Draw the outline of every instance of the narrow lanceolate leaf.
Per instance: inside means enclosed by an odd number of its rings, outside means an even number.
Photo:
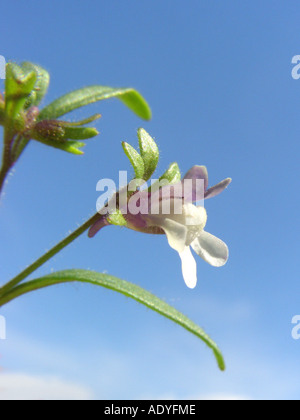
[[[71,127],[82,126],[88,124],[97,120],[101,118],[101,114],[96,114],[92,116],[87,118],[80,121],[72,122],[64,121],[60,121],[60,124],[63,126],[67,126]]]
[[[151,119],[151,111],[145,99],[135,90],[131,88],[113,88],[105,86],[100,86],[96,85],[77,90],[69,93],[59,98],[40,111],[39,120],[48,119],[55,119],[76,109],[98,101],[115,97],[119,99],[130,109],[141,118],[147,120]]]
[[[133,167],[135,172],[135,175],[136,179],[143,179],[144,174],[145,170],[143,158],[141,156],[131,145],[125,142],[122,142],[122,146],[125,153]]]
[[[141,127],[138,131],[139,145],[140,149],[140,153],[143,159],[145,168],[144,175],[144,181],[148,181],[156,169],[159,159],[159,151],[156,143],[152,137]]]
[[[85,270],[68,270],[59,272],[31,281],[22,284],[16,287],[0,298],[0,307],[11,300],[26,293],[53,285],[70,282],[76,282],[91,283],[120,293],[135,300],[178,324],[202,340],[213,352],[216,358],[218,365],[221,370],[225,370],[225,365],[223,357],[217,346],[205,332],[197,325],[184,315],[168,304],[149,292],[136,285],[109,275]]]

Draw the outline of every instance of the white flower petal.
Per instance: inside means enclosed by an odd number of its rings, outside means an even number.
[[[196,206],[190,203],[188,203],[183,205],[183,213],[185,217],[185,225],[196,226],[198,226],[201,230],[205,227],[207,220],[207,214],[205,208],[201,206]]]
[[[228,247],[223,241],[216,237],[204,231],[203,230],[199,237],[193,241],[191,245],[195,252],[202,258],[212,266],[219,267],[223,266],[227,262],[229,255]]]
[[[185,225],[187,226],[188,232],[187,237],[186,246],[188,246],[200,235],[204,228],[207,220],[207,215],[206,211],[204,207],[197,207],[191,204],[184,205],[185,217],[186,215]]]
[[[187,227],[187,232],[185,245],[188,246],[200,235],[205,226],[207,219],[207,215],[206,210],[202,207],[197,207],[190,203],[182,205],[180,202],[181,210],[181,214],[170,214],[166,217],[169,223],[172,221],[183,226]],[[153,222],[160,225],[164,228],[164,223],[163,216],[159,215],[160,216],[151,216]],[[174,249],[178,250],[177,248]]]
[[[184,251],[179,254],[182,262],[182,272],[184,280],[187,286],[192,289],[196,287],[197,281],[197,268],[196,263],[189,246],[185,247]]]
[[[165,219],[160,221],[160,225],[159,225],[165,232],[170,246],[178,252],[180,253],[184,251],[187,235],[187,227],[173,220],[167,218]]]

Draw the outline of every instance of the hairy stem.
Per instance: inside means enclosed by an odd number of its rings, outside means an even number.
[[[3,163],[0,172],[0,195],[1,195],[5,182],[7,176],[10,169],[10,165],[8,163],[4,162]]]
[[[50,250],[32,264],[10,281],[0,288],[0,299],[2,299],[7,292],[8,292],[44,264],[50,259],[71,243],[80,236],[102,216],[97,213],[67,237],[56,245]]]
[[[1,195],[4,185],[7,176],[12,166],[11,155],[10,150],[11,144],[11,140],[5,138],[4,143],[2,161],[2,166],[0,172],[0,195]]]

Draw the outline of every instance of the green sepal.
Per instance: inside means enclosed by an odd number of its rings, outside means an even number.
[[[65,132],[64,137],[65,139],[80,140],[84,140],[92,138],[98,135],[99,133],[97,129],[90,127],[65,127],[63,128]]]
[[[169,168],[166,171],[159,179],[159,180],[153,183],[149,189],[153,192],[159,189],[160,183],[161,181],[165,180],[167,181],[166,185],[169,184],[176,184],[180,182],[181,180],[181,173],[178,165],[177,162],[173,162],[175,163],[170,164]]]
[[[140,154],[129,144],[125,142],[122,142],[122,146],[125,153],[133,167],[135,172],[135,175],[136,179],[143,179],[145,171],[144,161]]]
[[[101,118],[101,114],[96,114],[83,120],[74,122],[60,121],[60,124],[65,126],[74,127],[85,125],[95,121]]]
[[[27,134],[28,138],[31,138],[39,141],[43,140],[60,141],[65,141],[65,128],[61,125],[60,125],[58,121],[50,121],[46,120],[36,124],[34,128]]]
[[[59,149],[72,154],[79,155],[83,155],[84,153],[80,148],[84,147],[86,143],[75,141],[62,141],[57,139],[51,138],[50,137],[46,139],[47,138],[39,137],[41,138],[34,138],[41,143],[54,148]]]
[[[127,224],[127,222],[122,213],[118,208],[115,213],[109,214],[107,217],[107,221],[111,224],[119,226],[126,226]]]
[[[159,151],[156,143],[150,135],[141,127],[138,131],[139,144],[141,157],[143,158],[144,164],[144,175],[143,180],[148,181],[156,169],[158,164],[159,158]]]
[[[100,133],[95,128],[89,127],[76,127],[77,123],[69,123],[73,125],[70,127],[68,122],[53,120],[43,120],[45,121],[38,122],[31,131],[27,133],[28,138],[31,138],[45,144],[73,154],[84,154],[79,148],[84,146],[86,144],[75,140],[85,140],[96,136]],[[90,119],[83,121],[90,121]]]

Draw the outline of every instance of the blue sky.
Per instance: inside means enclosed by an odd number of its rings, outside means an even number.
[[[7,341],[0,341],[1,388],[7,386],[7,395],[16,396],[25,386],[29,396],[51,397],[130,399],[151,398],[210,398],[299,399],[300,342],[291,339],[292,317],[300,313],[299,287],[298,194],[300,123],[300,81],[292,78],[292,57],[300,54],[299,18],[300,6],[298,1],[211,2],[194,0],[106,2],[85,1],[19,2],[13,0],[2,5],[0,54],[8,60],[36,62],[51,73],[51,85],[44,104],[71,90],[93,84],[136,87],[145,97],[154,111],[151,122],[141,121],[117,100],[106,101],[77,111],[69,116],[72,121],[100,112],[103,117],[96,125],[101,134],[87,144],[84,157],[76,157],[32,142],[13,171],[0,206],[0,274],[2,282],[11,278],[94,212],[97,198],[96,183],[103,178],[118,179],[118,170],[131,170],[121,147],[121,140],[137,145],[136,130],[142,126],[157,140],[161,154],[157,175],[161,175],[171,162],[177,161],[183,173],[196,164],[207,165],[211,185],[229,176],[234,180],[226,192],[206,203],[208,214],[207,230],[226,241],[230,249],[230,260],[224,268],[216,269],[197,259],[199,283],[195,291],[188,290],[183,282],[178,255],[168,245],[165,237],[147,236],[116,227],[107,228],[91,241],[85,235],[38,271],[39,275],[62,269],[80,268],[104,271],[142,286],[172,304],[206,329],[222,349],[227,363],[227,372],[220,373],[209,350],[186,331],[128,299],[109,291],[83,285],[63,285],[20,298],[0,310],[7,321]]]

